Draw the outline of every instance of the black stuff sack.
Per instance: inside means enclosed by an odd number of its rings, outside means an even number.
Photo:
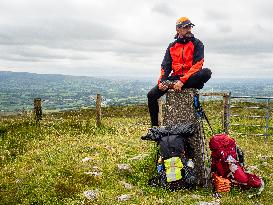
[[[145,136],[141,137],[141,139],[146,140],[151,140],[157,142],[158,150],[156,160],[156,176],[149,180],[149,184],[152,186],[160,186],[171,190],[175,190],[180,189],[193,187],[195,185],[196,181],[194,165],[192,158],[193,154],[192,150],[187,141],[188,138],[193,135],[195,128],[194,124],[190,123],[186,123],[184,124],[178,124],[174,126],[162,127],[155,127],[151,128]]]

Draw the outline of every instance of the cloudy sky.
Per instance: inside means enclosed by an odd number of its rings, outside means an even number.
[[[161,62],[168,44],[172,41],[175,34],[175,21],[182,16],[188,16],[195,25],[193,32],[205,45],[205,67],[211,68],[215,77],[273,77],[273,0],[267,0],[179,0],[61,0],[0,0],[0,70],[13,71],[22,71],[38,73],[52,73],[87,76],[100,76],[139,77],[158,78]]]

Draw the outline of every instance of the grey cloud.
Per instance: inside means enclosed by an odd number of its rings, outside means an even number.
[[[169,3],[161,2],[162,3],[157,3],[153,6],[152,11],[155,12],[168,16],[173,16],[174,14],[174,12],[172,8],[171,8]]]
[[[1,59],[8,59],[16,61],[32,61],[36,60],[39,61],[59,59],[66,59],[68,55],[61,55],[55,52],[54,49],[62,49],[72,53],[76,51],[89,52],[89,51],[96,52],[108,52],[116,53],[118,55],[144,56],[153,52],[162,46],[162,39],[152,40],[148,40],[128,38],[121,37],[117,34],[117,30],[101,25],[82,22],[78,24],[77,29],[72,29],[77,22],[71,20],[71,25],[67,27],[61,20],[49,26],[44,24],[38,27],[34,26],[16,26],[18,27],[8,26],[3,27],[0,31],[0,46],[4,46],[3,50],[9,49],[10,55],[2,55]],[[68,57],[74,59],[81,59],[81,57],[70,54]],[[44,47],[52,50],[46,51],[43,49],[39,49],[36,47]],[[56,26],[56,30],[52,29]]]
[[[232,32],[232,27],[227,25],[219,25],[218,27],[218,31],[221,33],[226,33],[224,34]]]
[[[30,46],[43,46],[50,49],[63,49],[68,50],[71,52],[78,51],[89,52],[87,51],[102,52],[112,52],[118,55],[140,55],[144,55],[161,46],[162,46],[162,39],[152,40],[135,39],[128,37],[123,37],[119,35],[120,30],[112,27],[94,22],[79,21],[79,20],[66,18],[62,20],[50,20],[50,19],[29,23],[25,25],[0,25],[0,46],[16,46],[16,48],[11,51],[18,54],[12,59],[17,60],[31,60],[34,58],[42,60],[43,59],[59,59],[66,58],[66,56],[61,56],[55,53],[51,50],[51,53],[36,49],[36,52],[29,51]]]
[[[52,49],[46,47],[40,46],[19,45],[21,46],[15,45],[8,45],[2,46],[0,44],[1,59],[10,61],[39,62],[43,62],[59,60],[67,59],[80,60],[90,59],[80,53],[75,52],[77,51],[71,52],[73,51],[62,49],[64,50]]]
[[[41,58],[36,56],[30,57],[20,56],[22,55],[7,54],[9,55],[5,55],[0,59],[13,62],[48,62],[48,58]],[[50,60],[53,61],[53,59]]]
[[[206,41],[206,47],[209,52],[219,53],[233,55],[242,55],[240,56],[251,55],[261,53],[272,53],[273,51],[273,43],[272,39],[251,39],[246,36],[242,37],[221,38],[215,39],[217,38],[207,38],[203,40]]]
[[[106,41],[110,41],[116,36],[116,30],[110,26],[103,25],[93,22],[78,21],[74,19],[65,19],[63,20],[56,20],[53,22],[49,20],[46,20],[39,23],[35,22],[27,25],[0,25],[0,49],[4,51],[1,57],[2,59],[16,61],[44,61],[49,60],[70,58],[75,59],[81,59],[85,57],[75,56],[72,53],[76,51],[103,50],[107,44]],[[67,50],[68,55],[56,53],[53,49],[60,49]],[[43,47],[49,50],[47,50],[38,48],[36,47]],[[112,48],[106,46],[108,50]]]
[[[269,6],[259,10],[259,14],[263,17],[268,18],[271,20],[272,23],[272,18],[273,8],[273,4]]]
[[[161,46],[157,45],[152,46],[148,44],[144,45],[140,43],[132,41],[109,40],[108,42],[102,41],[77,41],[76,46],[74,46],[72,41],[70,45],[66,45],[66,48],[63,44],[61,50],[55,47],[51,47],[25,45],[0,45],[1,58],[2,60],[22,62],[51,62],[68,59],[73,60],[92,60],[97,61],[96,57],[93,57],[93,54],[96,53],[101,56],[108,56],[109,54],[126,59],[130,58],[135,60],[139,58],[151,56],[158,52],[165,50]]]
[[[205,17],[206,21],[214,21],[212,22],[219,21],[227,21],[228,17],[223,11],[219,12],[221,11],[210,10],[212,9],[207,9],[205,12]]]
[[[56,60],[65,59],[65,56],[55,55],[47,55],[44,53],[40,53],[38,54],[35,52],[34,51],[30,57],[31,52],[26,55],[25,53],[21,54],[20,52],[14,53],[10,52],[12,53],[3,54],[1,57],[2,60],[10,61],[25,62],[45,62],[52,61]]]
[[[10,45],[17,44],[34,44],[47,45],[54,44],[60,41],[67,41],[75,39],[80,40],[95,40],[110,39],[117,34],[116,33],[115,29],[109,26],[103,25],[93,22],[86,22],[80,21],[73,19],[64,19],[62,20],[56,20],[52,21],[48,20],[39,22],[38,25],[34,23],[31,25],[0,25],[0,44]]]
[[[269,18],[271,21],[272,23],[273,6],[273,1],[269,0],[264,0],[262,1],[258,1],[254,3],[253,8],[251,12],[252,12],[252,17],[255,21],[260,19],[262,20],[264,18]]]

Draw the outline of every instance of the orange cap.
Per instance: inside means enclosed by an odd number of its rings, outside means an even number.
[[[176,22],[176,27],[184,27],[189,25],[192,26],[196,26],[189,20],[190,19],[186,17],[183,17],[179,18]]]

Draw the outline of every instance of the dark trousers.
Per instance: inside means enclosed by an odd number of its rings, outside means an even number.
[[[165,91],[159,90],[159,88],[157,84],[156,86],[151,89],[148,93],[147,95],[148,101],[148,106],[151,119],[151,122],[152,126],[158,126],[158,114],[159,110],[158,101],[156,101],[168,91],[166,89]],[[203,69],[199,71],[190,77],[183,86],[182,89],[185,88],[191,88],[202,89],[205,83],[211,78],[211,74],[212,74],[211,70],[207,68],[203,68]],[[171,80],[175,79],[172,75],[171,77],[170,75],[169,80]]]

